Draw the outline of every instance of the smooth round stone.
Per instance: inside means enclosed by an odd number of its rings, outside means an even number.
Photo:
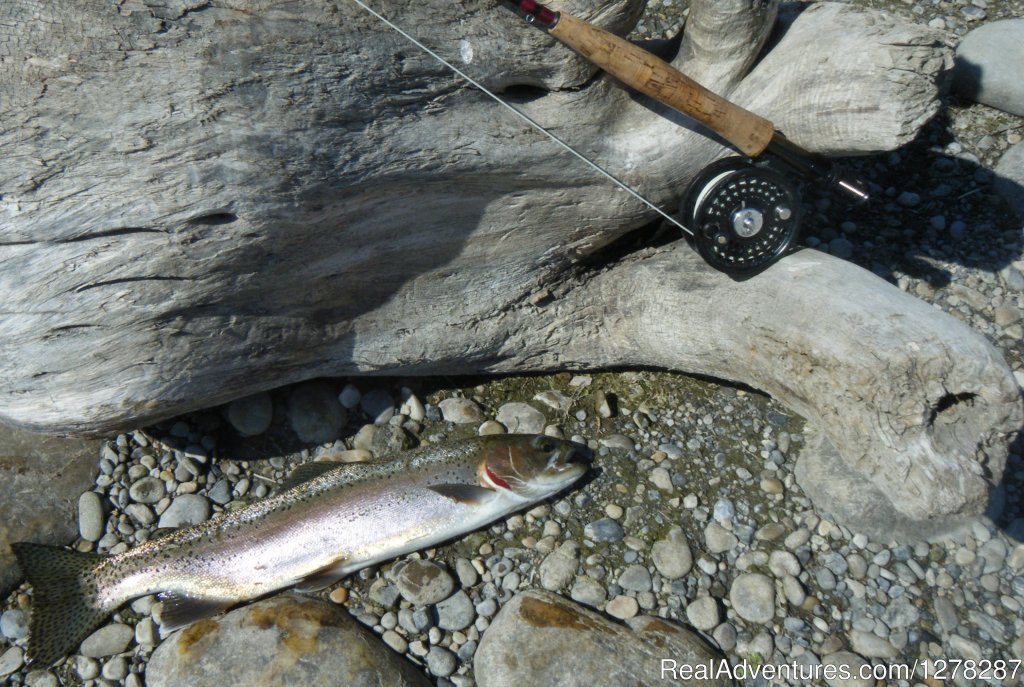
[[[623,620],[636,616],[639,610],[639,606],[637,600],[629,596],[619,595],[608,602],[605,609],[607,613],[613,617]]]
[[[712,636],[723,652],[731,652],[736,646],[737,633],[735,627],[729,623],[723,623],[714,628]]]
[[[449,573],[442,567],[432,562],[423,560],[413,560],[402,567],[395,582],[402,597],[411,603],[421,606],[434,604],[450,596],[454,589],[454,581]]]
[[[105,531],[105,520],[101,496],[94,491],[86,491],[79,496],[78,507],[79,532],[82,539],[92,542],[98,541],[103,535]]]
[[[605,587],[596,580],[588,576],[581,576],[577,578],[570,591],[570,598],[580,603],[593,607],[597,607],[607,599],[607,593]]]
[[[720,617],[719,608],[717,600],[709,596],[700,596],[686,607],[686,616],[691,625],[702,631],[710,631],[716,627],[720,621]]]
[[[584,529],[584,536],[595,542],[601,542],[610,543],[619,541],[624,538],[624,531],[621,525],[611,518],[602,518],[586,525]]]
[[[769,568],[772,573],[778,577],[786,575],[797,577],[801,571],[801,566],[797,557],[788,551],[777,551],[771,553],[769,561]]]
[[[381,638],[387,645],[399,654],[405,654],[408,648],[408,642],[399,634],[393,630],[388,630],[383,633]]]
[[[125,624],[114,623],[101,628],[89,636],[82,642],[79,652],[83,657],[98,658],[111,656],[125,651],[136,635],[133,628]]]
[[[455,568],[456,574],[462,587],[473,587],[479,581],[479,573],[470,561],[464,558],[458,558],[455,563]]]
[[[634,564],[625,569],[618,579],[618,584],[624,589],[637,592],[646,592],[651,590],[652,586],[652,580],[649,571],[643,566],[638,564]]]
[[[95,679],[100,674],[100,665],[95,659],[88,657],[79,655],[75,657],[75,670],[80,678],[84,681]]]
[[[795,608],[801,607],[805,601],[807,597],[806,593],[802,585],[796,577],[788,575],[782,576],[783,592],[788,603]]]
[[[213,487],[209,490],[207,495],[213,502],[219,505],[225,505],[232,500],[232,490],[230,482],[226,479],[222,479],[217,481]]]
[[[149,506],[141,503],[130,503],[124,509],[126,513],[143,527],[148,527],[152,525],[156,522],[156,517],[152,510]]]
[[[442,400],[439,404],[443,419],[448,422],[456,424],[472,424],[479,423],[482,419],[482,412],[480,408],[474,401],[465,398],[457,397]]]
[[[874,687],[875,681],[871,678],[860,678],[860,672],[864,666],[871,665],[861,657],[851,652],[841,651],[822,657],[821,662],[823,666],[833,666],[833,670],[829,673],[835,677],[824,679],[829,687]],[[848,678],[844,679],[842,674],[849,674]]]
[[[477,431],[479,436],[486,436],[503,434],[507,433],[506,428],[500,423],[493,420],[487,420],[480,425]]]
[[[666,539],[657,541],[653,544],[651,558],[656,569],[664,579],[673,580],[684,576],[691,570],[693,562],[692,554],[685,536],[680,528],[673,528],[668,534]]]
[[[745,573],[738,576],[733,582],[730,589],[729,596],[733,610],[743,619],[749,622],[763,624],[770,622],[774,618],[775,610],[775,595],[773,581],[767,576],[757,573]]]
[[[344,386],[338,397],[338,401],[345,409],[350,410],[354,409],[360,405],[362,395],[358,388],[350,383]]]
[[[727,530],[717,522],[710,522],[704,530],[705,542],[708,551],[713,554],[720,554],[732,550],[738,543],[738,539],[735,534]]]
[[[851,647],[856,653],[869,658],[893,658],[898,655],[898,652],[892,644],[887,640],[878,636],[872,632],[854,629],[849,634]]]
[[[166,496],[166,490],[164,481],[154,477],[145,477],[133,483],[129,489],[129,495],[132,501],[143,504],[152,505],[157,503]]]
[[[427,669],[434,675],[438,677],[446,677],[454,673],[457,666],[457,658],[451,651],[437,646],[432,646],[428,652],[426,658]]]
[[[25,677],[25,687],[59,687],[59,681],[55,675],[45,670],[32,670]]]
[[[731,520],[735,515],[735,509],[733,503],[727,499],[720,499],[713,505],[713,519],[719,522],[726,520]]]
[[[779,523],[769,523],[758,529],[755,534],[755,539],[762,541],[775,541],[785,535],[786,531],[785,526]]]
[[[158,524],[161,528],[165,527],[176,528],[184,526],[200,524],[210,518],[211,508],[209,501],[203,496],[198,494],[183,494],[174,498],[170,505],[160,517]]]
[[[14,646],[6,650],[0,657],[0,677],[6,676],[20,669],[24,664],[24,652],[20,647]]]
[[[543,413],[527,403],[517,402],[504,403],[500,408],[496,416],[496,420],[505,426],[510,433],[518,433],[535,434],[542,433],[547,420]]]
[[[347,413],[338,401],[333,389],[328,383],[320,381],[310,381],[296,386],[288,398],[287,405],[290,426],[301,441],[314,444],[321,444],[336,441],[347,419]]]
[[[6,638],[10,640],[20,640],[28,637],[28,620],[24,612],[17,609],[14,609],[3,612],[0,616],[0,633]]]
[[[476,618],[475,609],[473,603],[464,591],[460,590],[451,596],[437,603],[435,607],[437,615],[437,626],[445,630],[462,630],[470,626]]]
[[[128,666],[126,660],[122,657],[115,657],[104,664],[101,673],[103,677],[110,680],[119,681],[124,679],[128,673]]]
[[[264,433],[270,426],[273,416],[273,403],[269,393],[261,392],[256,394],[233,401],[227,405],[225,412],[227,421],[243,436],[254,436]]]
[[[957,49],[953,73],[953,87],[963,97],[1018,115],[1024,115],[1024,83],[1020,74],[1020,65],[1024,63],[1024,18],[1014,18],[988,23],[970,31],[964,38]],[[963,8],[975,10],[980,8]]]

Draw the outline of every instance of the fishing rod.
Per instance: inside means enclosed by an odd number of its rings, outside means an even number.
[[[800,197],[796,187],[778,168],[789,171],[806,180],[837,187],[858,203],[869,199],[861,184],[844,178],[836,166],[823,157],[808,152],[782,135],[770,121],[717,95],[646,50],[570,14],[553,10],[533,0],[501,0],[531,25],[542,30],[629,87],[676,110],[703,125],[743,153],[714,163],[700,172],[684,194],[681,223],[521,111],[501,98],[360,0],[354,2],[427,53],[682,230],[691,237],[698,252],[713,267],[735,278],[749,277],[767,268],[792,249],[800,235]]]

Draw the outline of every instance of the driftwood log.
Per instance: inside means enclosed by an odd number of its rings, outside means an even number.
[[[598,250],[651,219],[645,210],[347,0],[72,0],[60,3],[7,0],[0,7],[0,300],[0,412],[7,423],[49,432],[100,433],[122,429],[298,380],[329,375],[503,372],[643,364],[721,377],[765,390],[810,419],[836,447],[844,465],[873,485],[901,515],[913,520],[980,511],[1005,466],[1007,433],[1020,428],[1020,394],[1005,363],[991,346],[965,326],[853,265],[805,250],[755,278],[740,284],[712,271],[683,243],[586,270]],[[675,66],[764,117],[804,147],[829,154],[886,150],[906,143],[937,109],[936,81],[951,61],[941,35],[881,13],[826,3],[802,11],[761,54],[776,22],[776,4],[746,0],[693,0]],[[725,150],[694,124],[595,75],[593,67],[487,0],[464,0],[456,20],[449,2],[378,0],[377,7],[659,204],[671,208],[690,179]],[[567,9],[612,31],[626,33],[643,9],[637,0],[579,1]]]

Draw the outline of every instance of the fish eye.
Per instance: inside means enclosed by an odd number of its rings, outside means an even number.
[[[541,436],[534,441],[534,445],[540,452],[550,452],[556,450],[557,446],[555,441],[548,437]]]

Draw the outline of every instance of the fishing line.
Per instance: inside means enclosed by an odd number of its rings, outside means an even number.
[[[692,236],[694,232],[655,205],[619,179],[613,174],[579,152],[569,144],[524,112],[514,107],[478,81],[464,72],[388,19],[370,7],[361,0],[351,0],[372,15],[485,94],[529,124],[534,128],[636,199],[682,230],[685,234]]]

